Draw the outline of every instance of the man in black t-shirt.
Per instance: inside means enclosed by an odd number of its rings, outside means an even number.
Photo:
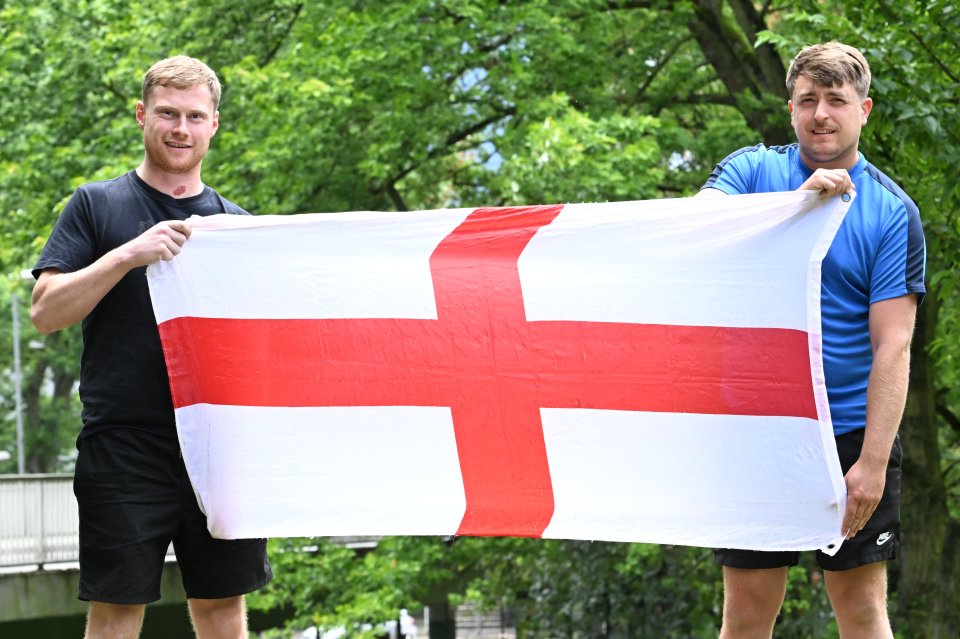
[[[202,639],[247,637],[243,595],[262,586],[272,578],[264,540],[215,540],[209,536],[180,455],[167,374],[145,276],[146,265],[175,258],[190,235],[189,216],[221,213],[248,214],[201,182],[201,164],[219,124],[220,85],[215,73],[199,60],[179,55],[156,63],[144,77],[141,101],[136,106],[136,121],[143,132],[144,160],[135,170],[114,179],[81,186],[65,206],[36,265],[31,319],[43,334],[82,322],[84,346],[81,365],[82,430],[76,444],[79,450],[74,485],[80,516],[80,598],[89,602],[87,638],[138,636],[146,603],[159,599],[160,579],[167,547],[173,542],[196,633]]]

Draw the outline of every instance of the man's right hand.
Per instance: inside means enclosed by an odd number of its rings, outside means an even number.
[[[191,227],[187,221],[166,221],[157,224],[134,239],[107,253],[92,264],[75,272],[63,272],[55,268],[46,269],[40,275],[33,291],[31,311],[31,317],[37,329],[44,334],[64,328],[83,320],[109,291],[132,269],[172,259],[180,253],[184,244],[191,234]]]
[[[184,244],[191,234],[191,227],[187,222],[178,220],[160,222],[121,247],[131,268],[153,264],[162,261],[169,261],[179,254]]]
[[[796,190],[814,190],[820,192],[821,197],[827,197],[838,196],[848,192],[851,196],[855,195],[855,187],[848,173],[845,169],[829,169],[819,168]]]

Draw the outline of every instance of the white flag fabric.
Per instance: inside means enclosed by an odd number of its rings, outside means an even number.
[[[212,534],[220,538],[357,535],[497,535],[644,542],[765,550],[838,549],[846,493],[832,433],[821,359],[820,264],[850,204],[797,192],[597,204],[252,217],[220,215],[192,220],[193,234],[177,258],[149,267],[148,280],[168,368],[180,441],[187,469]]]

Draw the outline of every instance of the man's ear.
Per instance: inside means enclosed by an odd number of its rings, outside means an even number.
[[[145,125],[145,106],[142,101],[138,101],[136,107],[135,116],[137,121],[140,128],[143,129]]]
[[[872,110],[873,102],[871,98],[868,97],[861,101],[862,117],[862,124],[866,124],[868,117]]]

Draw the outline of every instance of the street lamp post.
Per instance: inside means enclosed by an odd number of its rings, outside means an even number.
[[[13,291],[11,296],[14,369],[16,430],[18,474],[25,475],[25,459],[23,423],[22,379],[20,344],[19,303],[17,292]]]
[[[18,473],[22,476],[25,472],[24,421],[24,410],[22,394],[22,378],[19,309],[19,298],[15,286],[11,293],[12,337],[13,344],[15,409]],[[16,277],[21,281],[33,281],[32,271],[28,270],[21,270]]]

